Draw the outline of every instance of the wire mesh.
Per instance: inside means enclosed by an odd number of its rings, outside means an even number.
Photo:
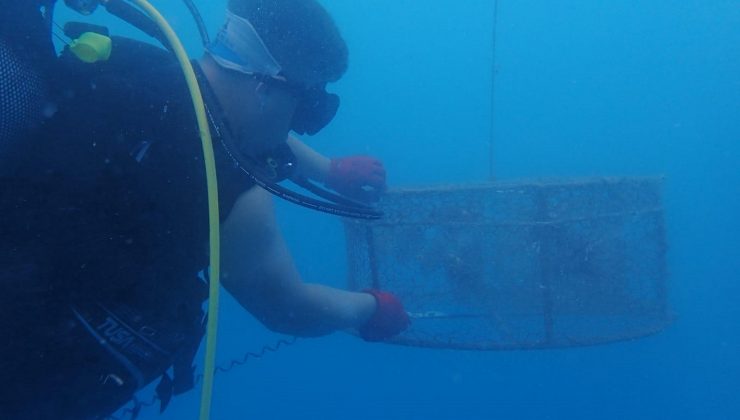
[[[374,223],[345,219],[350,289],[382,288],[398,294],[412,318],[412,327],[392,342],[408,345],[479,350],[549,348],[598,344],[635,338],[659,332],[670,323],[666,285],[665,235],[660,178],[592,178],[588,179],[486,184],[389,191],[382,204],[387,217]]]

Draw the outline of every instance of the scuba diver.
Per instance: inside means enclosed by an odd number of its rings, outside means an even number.
[[[199,132],[186,84],[170,52],[148,44],[114,36],[107,58],[94,63],[83,62],[72,43],[56,56],[50,38],[54,0],[5,2],[0,23],[0,91],[2,95],[0,153],[1,270],[0,375],[6,384],[0,392],[0,419],[88,419],[108,416],[130,400],[136,391],[158,379],[157,393],[164,407],[171,397],[194,387],[193,359],[203,335],[208,275],[208,202]],[[316,0],[229,0],[225,23],[203,57],[193,62],[215,139],[221,229],[222,283],[241,305],[272,331],[299,336],[318,336],[353,328],[366,341],[383,341],[405,330],[410,322],[399,299],[385,291],[350,292],[302,281],[275,220],[272,193],[309,207],[344,216],[374,218],[380,215],[370,204],[385,188],[385,173],[379,160],[364,156],[328,159],[288,134],[315,134],[331,121],[340,102],[337,96],[326,91],[326,85],[339,79],[347,68],[348,50],[331,16]],[[277,185],[288,177],[332,202],[299,195]],[[340,194],[322,191],[308,179],[322,183]],[[7,92],[25,103],[20,109]],[[65,33],[80,32],[72,26]]]

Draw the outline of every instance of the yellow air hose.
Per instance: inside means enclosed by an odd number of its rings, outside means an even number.
[[[145,0],[131,0],[139,7],[158,25],[170,44],[185,76],[195,110],[202,144],[206,174],[209,215],[210,267],[210,277],[205,359],[200,409],[200,420],[208,420],[210,416],[210,408],[212,399],[216,349],[219,301],[220,245],[218,195],[216,172],[212,140],[202,96],[194,71],[183,46],[177,36],[163,16],[149,3]]]

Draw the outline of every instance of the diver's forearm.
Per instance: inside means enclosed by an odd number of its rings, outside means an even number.
[[[304,283],[298,290],[273,312],[271,318],[266,324],[272,330],[282,333],[308,337],[325,335],[340,330],[360,327],[370,319],[376,310],[376,300],[371,294],[345,291],[317,284]]]
[[[322,155],[294,137],[289,136],[287,142],[297,159],[297,169],[301,175],[324,184],[330,167],[330,159]]]

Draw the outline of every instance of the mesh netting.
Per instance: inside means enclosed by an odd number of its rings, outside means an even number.
[[[43,87],[39,73],[17,56],[1,37],[0,39],[0,153],[11,141],[15,141],[27,130],[35,126],[41,121],[43,100]]]
[[[590,345],[634,338],[658,332],[670,322],[666,301],[665,238],[659,178],[623,178],[619,179],[591,179],[583,181],[496,184],[430,189],[390,191],[382,205],[388,216],[377,222],[345,221],[348,243],[350,289],[357,290],[374,287],[397,293],[412,316],[412,327],[394,342],[411,345],[474,349],[521,349]]]

